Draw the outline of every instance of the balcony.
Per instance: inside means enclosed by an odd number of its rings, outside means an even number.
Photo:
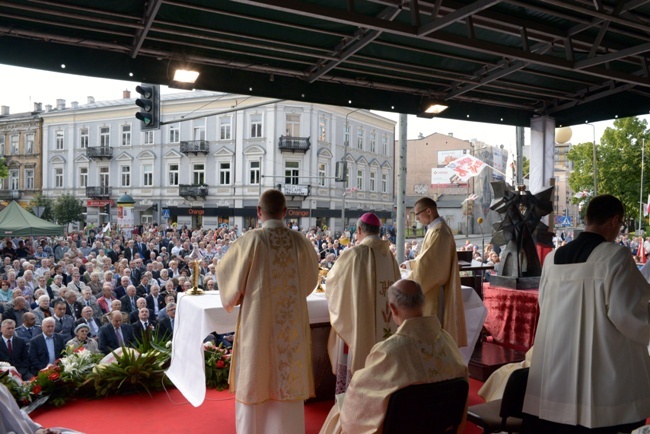
[[[97,198],[95,199],[109,198],[111,194],[111,187],[105,186],[96,186],[92,187],[88,186],[86,189],[86,196],[89,198]]]
[[[90,147],[86,148],[86,157],[93,160],[98,159],[102,160],[107,159],[109,160],[113,158],[113,150],[111,147],[102,146],[98,147]]]
[[[185,185],[181,184],[179,187],[179,196],[186,198],[190,197],[195,199],[200,198],[205,199],[208,194],[208,188],[207,184],[193,185]]]
[[[310,148],[311,143],[309,137],[301,137],[281,136],[279,140],[279,149],[282,151],[290,151],[294,154],[296,151],[306,153]]]
[[[197,155],[200,153],[207,155],[209,152],[209,142],[205,140],[195,140],[193,141],[181,141],[180,152],[186,155],[192,154]]]
[[[19,200],[22,196],[22,192],[19,190],[0,190],[0,200],[7,201],[15,200]]]

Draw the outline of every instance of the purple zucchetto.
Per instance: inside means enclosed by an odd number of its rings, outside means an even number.
[[[381,225],[380,219],[373,213],[365,213],[360,217],[360,221],[372,226],[380,227]]]

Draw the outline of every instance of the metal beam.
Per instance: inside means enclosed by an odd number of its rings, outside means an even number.
[[[620,59],[624,57],[641,54],[650,51],[650,42],[638,45],[614,52],[609,53],[575,62],[575,69],[582,69]]]
[[[501,2],[503,0],[479,0],[470,4],[433,21],[424,25],[417,29],[417,36],[422,37],[446,27],[456,22],[471,16],[476,13]]]
[[[134,38],[133,47],[131,53],[131,57],[134,58],[137,56],[139,51],[142,46],[153,23],[163,0],[150,0],[146,5],[146,9],[144,12],[143,20],[144,25],[137,32]]]

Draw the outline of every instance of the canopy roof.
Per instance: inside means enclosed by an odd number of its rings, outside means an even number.
[[[554,116],[560,126],[649,113],[650,107],[650,83],[648,61],[650,46],[650,0],[285,0],[134,0],[130,1],[38,0],[3,1],[0,10],[0,63],[93,76],[170,85],[175,68],[185,66],[201,72],[195,88],[414,114],[432,100],[450,106],[441,117],[528,126],[533,115]]]
[[[63,226],[57,225],[37,217],[26,210],[13,200],[11,203],[0,212],[0,236],[4,237],[7,236],[61,236],[65,233]]]

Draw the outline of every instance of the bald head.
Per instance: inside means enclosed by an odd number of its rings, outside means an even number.
[[[278,190],[271,189],[264,192],[259,200],[258,207],[258,214],[261,219],[280,219],[284,218],[286,211],[286,199],[283,193]]]
[[[417,317],[421,317],[423,313],[424,297],[421,287],[418,283],[412,280],[402,279],[393,284],[388,290],[388,299],[393,317],[397,325],[401,325],[404,320]]]

